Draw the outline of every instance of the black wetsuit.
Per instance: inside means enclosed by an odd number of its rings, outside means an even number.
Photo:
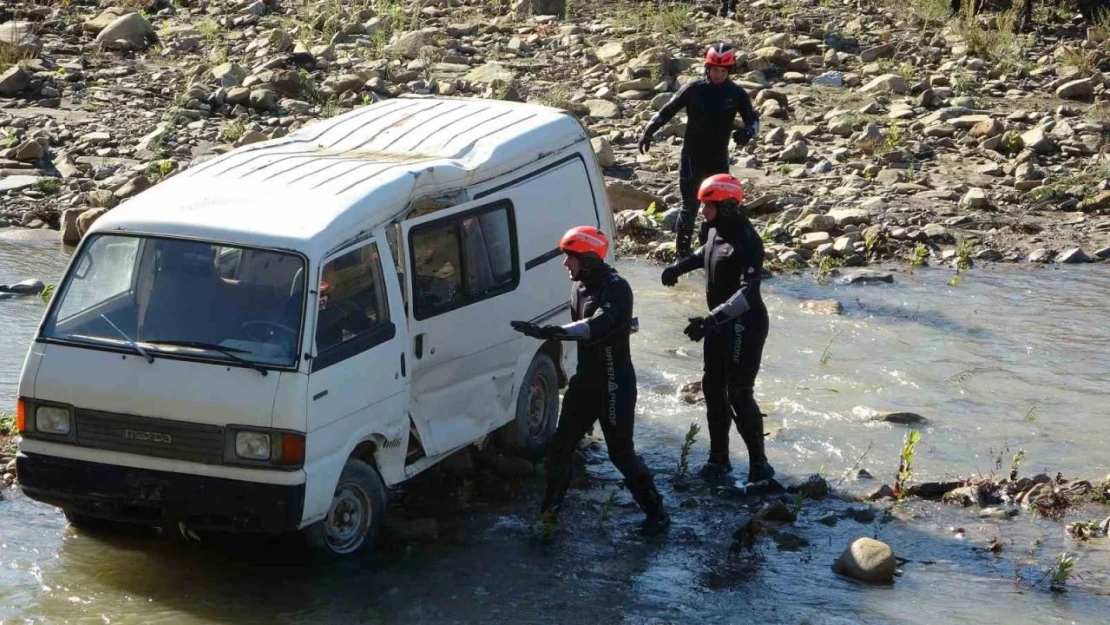
[[[683,203],[677,226],[676,248],[680,258],[690,252],[694,223],[699,204],[696,193],[704,179],[712,175],[729,172],[728,142],[734,128],[735,119],[738,113],[753,136],[758,127],[759,120],[746,91],[730,79],[715,85],[705,77],[686,82],[651,120],[645,133],[649,137],[682,110],[686,110],[687,120],[680,160],[680,191]]]
[[[754,396],[754,383],[760,367],[763,349],[769,329],[769,316],[760,293],[760,285],[764,248],[759,234],[745,216],[735,215],[717,219],[710,227],[705,245],[676,265],[682,274],[703,267],[707,275],[707,302],[712,315],[718,322],[705,336],[703,386],[706,402],[710,441],[710,459],[727,465],[730,421],[734,421],[748,449],[751,464],[766,463],[762,415]],[[734,315],[745,307],[744,313]]]
[[[558,510],[569,486],[574,449],[596,421],[600,421],[610,459],[622,474],[633,497],[649,516],[660,513],[662,501],[655,487],[652,474],[635,451],[633,439],[635,405],[637,397],[636,378],[630,354],[629,339],[633,314],[633,294],[630,285],[610,267],[602,265],[586,280],[573,283],[571,309],[573,321],[588,323],[590,339],[578,342],[578,364],[564,397],[559,422],[547,459],[547,484],[542,510]]]

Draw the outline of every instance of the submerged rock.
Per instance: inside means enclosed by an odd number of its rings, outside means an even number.
[[[788,488],[788,492],[801,494],[803,497],[811,499],[820,499],[825,497],[830,493],[831,489],[827,481],[820,475],[815,474],[810,476],[804,481]]]
[[[860,284],[893,283],[895,278],[892,273],[863,269],[844,272],[838,272],[837,283],[843,285]]]
[[[853,409],[854,413],[870,421],[891,423],[902,425],[908,425],[925,424],[929,422],[927,418],[919,414],[906,411],[898,411],[886,412],[867,407],[860,406]]]
[[[45,290],[45,285],[41,280],[30,279],[9,285],[0,285],[0,293],[7,293],[19,295],[36,295],[41,293]]]
[[[795,510],[781,501],[776,501],[762,508],[755,517],[769,522],[784,523],[793,523],[797,518]]]
[[[834,572],[866,583],[879,584],[891,583],[896,569],[896,561],[892,549],[883,542],[869,538],[865,537],[856,540],[846,549],[833,565]]]
[[[842,315],[843,307],[837,300],[809,300],[801,303],[800,308],[805,312],[820,315]]]

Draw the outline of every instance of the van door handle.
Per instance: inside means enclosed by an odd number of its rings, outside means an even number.
[[[414,354],[417,359],[421,359],[423,354],[424,336],[426,336],[422,333],[414,336]]]

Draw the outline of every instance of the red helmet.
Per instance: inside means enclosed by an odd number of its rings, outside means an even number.
[[[560,241],[559,247],[562,251],[580,254],[591,253],[595,254],[601,259],[605,258],[609,244],[608,239],[602,231],[592,226],[577,226],[567,231]]]
[[[705,179],[698,190],[697,199],[703,202],[721,202],[731,199],[741,204],[744,199],[744,191],[742,182],[729,174],[716,174]]]
[[[718,43],[707,48],[705,56],[705,62],[706,66],[719,66],[729,68],[735,67],[736,61],[736,55],[735,48],[731,45],[724,43]]]

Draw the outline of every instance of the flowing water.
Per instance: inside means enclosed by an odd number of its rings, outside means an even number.
[[[606,462],[589,467],[601,488],[573,491],[555,544],[538,546],[523,535],[537,502],[534,489],[505,505],[477,505],[458,521],[466,529],[463,539],[393,550],[378,557],[330,564],[303,558],[283,541],[250,541],[197,545],[150,536],[91,536],[69,529],[60,513],[7,489],[0,504],[0,623],[351,623],[486,622],[695,623],[769,622],[810,623],[1110,623],[1110,538],[1077,545],[1058,525],[1022,514],[1012,521],[980,520],[972,511],[913,501],[899,506],[889,523],[842,520],[831,529],[815,520],[850,505],[837,499],[806,504],[792,530],[810,545],[787,551],[763,540],[754,555],[729,556],[728,545],[740,513],[737,505],[670,489],[683,436],[702,411],[681,401],[676,388],[700,377],[700,348],[680,334],[686,318],[704,310],[701,278],[690,275],[673,290],[658,286],[658,268],[632,261],[619,266],[635,287],[641,330],[632,341],[640,386],[636,445],[658,473],[676,522],[664,540],[646,541],[628,536],[637,517],[625,493],[605,532],[599,529],[599,508],[619,481]],[[974,270],[956,287],[945,286],[951,274],[934,269],[898,275],[895,285],[817,286],[812,276],[777,278],[764,284],[772,326],[757,390],[770,432],[768,455],[784,479],[822,471],[834,482],[855,464],[884,479],[894,473],[906,426],[868,421],[868,409],[913,411],[926,417],[914,465],[914,481],[991,473],[1000,453],[1005,474],[1015,451],[1025,449],[1024,475],[1047,470],[1095,480],[1110,472],[1106,418],[1110,395],[1110,266],[1045,268],[994,267]],[[23,358],[43,310],[37,297],[0,301],[0,406],[10,411]],[[857,536],[879,536],[906,560],[894,587],[867,587],[835,576],[828,565]],[[69,257],[51,238],[0,236],[0,284],[32,277],[56,283]],[[1048,593],[1043,568],[1066,549],[1079,559],[1067,594]],[[805,299],[837,299],[845,309],[841,316],[807,315],[798,304]],[[690,465],[696,470],[707,452],[704,432],[693,448]],[[881,481],[844,482],[841,488],[862,493]],[[742,442],[733,434],[734,465],[746,467]],[[1004,544],[1000,556],[984,550],[994,536]]]

